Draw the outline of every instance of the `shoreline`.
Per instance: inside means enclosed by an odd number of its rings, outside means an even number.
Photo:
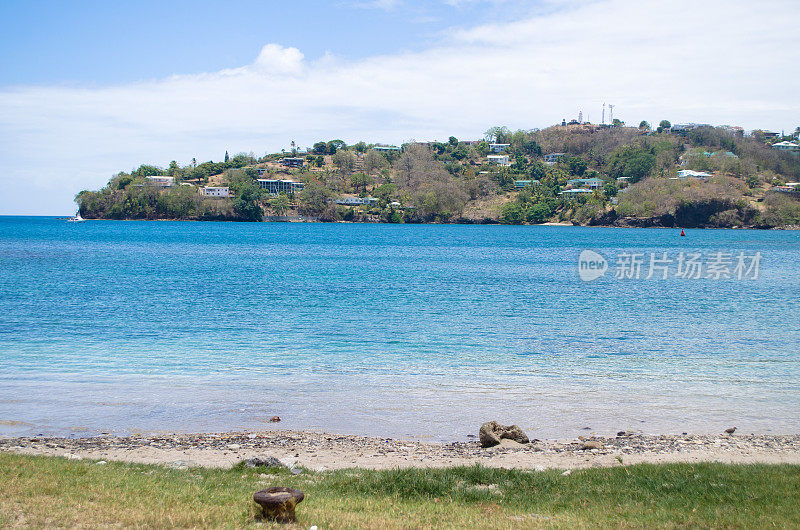
[[[217,223],[259,223],[282,224],[290,223],[333,224],[406,225],[414,226],[419,225],[473,225],[506,226],[543,226],[597,228],[671,229],[676,230],[682,229],[701,230],[754,230],[759,231],[782,230],[800,230],[800,225],[762,226],[751,225],[726,227],[712,226],[689,227],[636,224],[640,221],[647,221],[649,218],[631,218],[635,221],[630,224],[599,223],[595,224],[584,224],[567,221],[551,221],[535,224],[528,223],[514,224],[505,224],[495,220],[463,220],[452,222],[391,223],[380,221],[347,221],[343,220],[327,221],[296,219],[277,221],[272,220],[246,221],[232,219],[228,220],[172,219],[168,218],[136,219],[85,218],[84,221],[138,221]],[[67,220],[71,217],[51,216],[39,216],[52,218],[59,220]]]
[[[485,466],[529,470],[610,467],[642,463],[715,462],[742,464],[800,464],[800,435],[727,434],[713,435],[646,435],[628,432],[614,437],[589,435],[570,440],[534,440],[525,445],[505,440],[499,447],[481,448],[478,441],[439,443],[304,431],[286,430],[183,434],[146,434],[121,437],[106,435],[83,438],[35,437],[0,437],[0,452],[34,455],[60,456],[72,459],[87,459],[163,465],[175,467],[229,467],[245,459],[260,456],[276,457],[288,467],[302,467],[315,471],[355,468],[377,469],[470,466],[477,464]]]

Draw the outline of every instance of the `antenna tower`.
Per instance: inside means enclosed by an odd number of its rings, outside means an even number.
[[[605,109],[606,105],[607,104],[603,103],[602,113],[602,117],[601,124],[604,125],[605,123]]]
[[[613,119],[613,110],[615,105],[611,104],[609,104],[610,114],[610,122],[613,127],[614,120]]]

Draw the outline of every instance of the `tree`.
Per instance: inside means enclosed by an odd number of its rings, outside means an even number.
[[[487,141],[497,143],[509,143],[511,136],[511,131],[507,127],[503,126],[496,126],[492,127],[485,132],[485,137]]]
[[[167,175],[170,176],[176,176],[176,175],[180,170],[179,166],[175,160],[172,160],[169,165],[168,169],[167,170]]]
[[[388,160],[379,152],[373,149],[367,152],[364,158],[364,168],[369,175],[376,171],[388,166]]]
[[[651,128],[650,124],[646,121],[645,120],[641,121],[639,125],[639,129],[649,131]]]
[[[334,155],[338,150],[342,150],[347,148],[347,144],[343,141],[339,139],[329,141],[327,144],[328,154]]]
[[[582,176],[585,172],[588,166],[586,161],[579,157],[564,157],[561,161],[568,169],[571,174],[577,176]]]
[[[627,145],[614,152],[607,166],[607,172],[612,178],[627,177],[630,183],[634,183],[644,178],[649,175],[656,165],[656,156],[649,151],[634,145]]]
[[[448,140],[448,142],[451,146],[455,146],[458,144],[458,140],[456,137],[452,136],[450,136]]]
[[[335,211],[331,206],[331,191],[321,184],[316,182],[308,184],[299,194],[299,199],[298,210],[304,215],[314,217],[318,217],[325,220],[332,220],[335,216]]]
[[[366,193],[366,187],[371,184],[375,181],[371,177],[363,173],[354,173],[351,178],[351,185],[356,189],[361,189],[363,193]]]
[[[532,205],[526,212],[526,219],[529,223],[540,224],[545,222],[552,216],[553,212],[549,205],[545,202],[540,202]]]
[[[504,205],[501,210],[500,222],[504,224],[522,224],[526,218],[526,212],[522,205],[517,201],[513,201]]]
[[[322,155],[328,154],[328,146],[326,142],[325,142],[319,141],[321,142],[317,142],[313,145],[312,149],[315,154]]]
[[[333,163],[338,169],[344,173],[349,174],[354,170],[356,162],[356,157],[351,151],[341,150],[336,152],[333,157]]]
[[[612,125],[612,127],[619,128],[619,127],[623,127],[625,123],[622,121],[616,118],[614,118]]]
[[[143,165],[138,166],[140,167],[130,172],[130,174],[135,177],[157,176],[161,176],[165,174],[164,170],[158,167],[150,165]]]
[[[283,216],[287,212],[290,207],[289,197],[283,191],[279,195],[270,201],[270,206],[275,213],[279,216]]]
[[[227,164],[229,161],[230,160],[229,155],[227,149],[225,152],[224,158],[224,162]]]
[[[663,120],[659,123],[659,127],[663,129],[670,129],[671,127],[671,123],[667,120]]]

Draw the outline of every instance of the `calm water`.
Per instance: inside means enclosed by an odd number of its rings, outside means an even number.
[[[57,219],[0,217],[0,434],[14,435],[149,431],[209,431],[272,428],[267,419],[279,414],[282,428],[309,428],[336,432],[446,440],[462,439],[488,419],[517,423],[537,438],[575,436],[585,426],[602,433],[631,428],[648,432],[715,432],[734,424],[745,432],[800,433],[800,232],[692,230],[683,239],[673,230],[542,227],[324,224],[252,224],[156,222],[67,222]],[[681,251],[762,253],[759,279],[615,279],[613,258],[624,251],[676,255]],[[576,271],[579,252],[587,247],[611,258],[611,273],[593,282],[581,282]]]

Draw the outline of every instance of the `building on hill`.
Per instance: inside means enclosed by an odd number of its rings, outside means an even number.
[[[795,186],[783,185],[785,186],[774,186],[768,191],[773,192],[788,194],[796,197],[800,197],[800,190]]]
[[[711,127],[710,124],[687,123],[683,124],[676,124],[672,125],[671,130],[672,133],[683,136],[689,132],[693,130],[697,129],[701,127]]]
[[[285,193],[289,194],[301,191],[304,187],[304,183],[287,180],[257,179],[257,182],[261,188],[265,190],[270,194],[276,196],[281,193]]]
[[[713,176],[712,174],[705,172],[700,172],[689,170],[679,170],[676,177],[671,177],[671,180],[684,179],[692,178],[700,180],[705,180]]]
[[[514,182],[515,188],[522,188],[536,186],[540,184],[539,180],[515,180]]]
[[[303,167],[304,163],[304,159],[300,157],[284,157],[280,162],[280,164],[286,167],[297,168]]]
[[[565,190],[560,192],[559,195],[570,196],[577,196],[587,194],[591,194],[595,191],[585,188],[577,188],[575,189],[571,189]]]
[[[379,199],[370,196],[365,198],[357,197],[342,197],[336,200],[336,203],[340,205],[352,206],[363,205],[371,205],[379,203]]]
[[[786,141],[782,141],[772,145],[772,149],[783,152],[787,152],[796,155],[800,154],[800,145],[792,142]]]
[[[552,165],[558,162],[561,158],[565,156],[565,153],[552,153],[544,155],[544,162],[547,164]]]
[[[174,177],[168,176],[147,176],[148,183],[154,186],[161,187],[170,187],[174,186]]]
[[[487,160],[489,164],[503,166],[510,166],[509,157],[508,155],[488,155]]]
[[[200,195],[208,197],[231,197],[229,187],[216,187],[207,186],[199,188]]]
[[[744,130],[743,128],[738,126],[722,125],[720,128],[734,135],[740,136],[740,137],[744,136]]]
[[[580,178],[576,179],[570,179],[566,184],[575,188],[599,189],[603,187],[605,183],[602,179],[595,177],[591,178],[585,179]]]
[[[402,148],[397,146],[392,145],[380,144],[375,144],[372,149],[378,151],[393,152],[397,152],[402,151]]]
[[[494,153],[501,153],[505,151],[510,145],[511,144],[505,143],[490,143],[489,146],[489,150]]]

